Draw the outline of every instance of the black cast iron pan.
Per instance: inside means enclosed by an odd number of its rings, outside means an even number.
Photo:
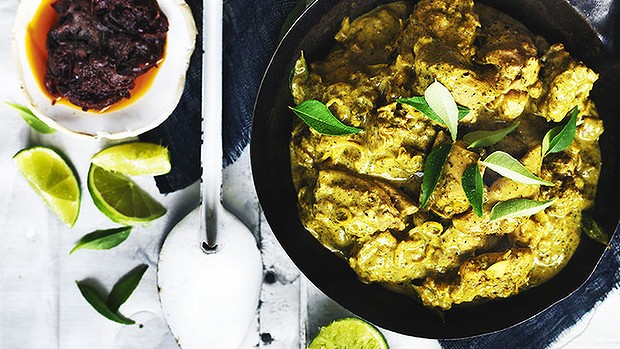
[[[326,249],[302,226],[298,215],[295,192],[291,178],[288,142],[294,116],[287,107],[294,105],[288,87],[289,72],[302,49],[309,62],[323,57],[335,43],[333,39],[344,16],[356,17],[387,1],[377,0],[318,0],[299,18],[280,43],[265,74],[255,106],[251,142],[251,157],[253,176],[259,199],[269,224],[277,238],[290,257],[308,279],[327,295],[357,315],[381,327],[405,334],[419,337],[449,339],[466,337],[495,331],[515,325],[533,316],[568,296],[588,279],[601,257],[605,247],[584,237],[577,251],[567,266],[549,282],[510,298],[471,305],[457,306],[445,313],[443,319],[414,299],[388,290],[378,285],[370,285],[360,282],[347,263]],[[609,43],[603,44],[596,32],[566,1],[558,0],[489,0],[484,3],[503,11],[526,24],[534,33],[541,34],[550,42],[563,42],[574,56],[583,61],[601,75],[592,93],[605,124],[605,131],[600,141],[604,160],[594,216],[611,234],[618,223],[619,211],[616,204],[620,192],[618,154],[620,150],[618,143],[620,112],[620,71],[613,47]]]

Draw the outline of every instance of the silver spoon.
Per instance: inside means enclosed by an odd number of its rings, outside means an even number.
[[[203,31],[204,35],[203,74],[203,107],[202,184],[201,188],[202,204],[175,226],[165,240],[160,253],[158,267],[158,284],[163,313],[172,332],[183,349],[208,348],[233,349],[238,347],[248,329],[257,308],[262,278],[262,266],[260,254],[254,237],[247,227],[221,205],[222,161],[221,117],[222,113],[222,37],[223,5],[221,0],[204,1]]]

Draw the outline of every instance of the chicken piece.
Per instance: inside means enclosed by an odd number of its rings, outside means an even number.
[[[380,7],[357,18],[351,23],[348,17],[343,20],[340,31],[335,35],[335,39],[344,45],[349,57],[354,62],[365,65],[369,65],[387,62],[388,58],[395,49],[394,43],[400,34],[403,28],[403,23],[410,11],[409,5],[404,2],[394,2]]]
[[[354,71],[365,71],[370,66],[389,63],[391,54],[395,51],[395,43],[403,27],[403,23],[409,12],[409,5],[403,2],[398,2],[381,6],[351,22],[348,17],[343,20],[340,31],[335,35],[335,39],[342,43],[339,47],[331,51],[325,59],[311,64],[311,71],[319,76],[324,83],[350,82],[350,74]]]
[[[507,92],[497,97],[492,103],[492,108],[498,112],[497,120],[503,120],[510,121],[515,119],[523,113],[529,100],[528,92],[521,90],[510,90]]]
[[[498,202],[516,198],[534,198],[538,193],[540,185],[520,183],[506,177],[501,177],[491,185],[488,191],[488,201],[490,204],[494,204]],[[542,150],[540,144],[531,149],[522,157],[520,162],[531,172],[535,175],[540,175],[540,173],[542,162]]]
[[[365,144],[368,151],[368,162],[364,168],[359,167],[355,170],[363,173],[392,180],[405,180],[411,177],[416,173],[423,170],[424,155],[433,144],[437,132],[433,123],[420,112],[412,108],[393,103],[379,109],[367,123],[368,132],[363,135]]]
[[[478,159],[478,155],[466,149],[465,144],[459,141],[453,145],[438,182],[427,203],[427,207],[434,212],[444,218],[450,218],[455,215],[465,212],[470,208],[470,204],[462,187],[462,177],[463,173],[468,166],[474,164]]]
[[[495,238],[485,236],[475,237],[469,236],[453,229],[444,230],[440,223],[432,221],[427,221],[411,230],[404,240],[399,241],[389,232],[380,233],[369,240],[355,253],[349,258],[349,264],[363,281],[370,282],[402,283],[413,280],[422,278],[430,274],[441,273],[457,267],[464,259],[475,251],[487,247]]]
[[[359,127],[365,123],[367,117],[375,107],[376,102],[378,98],[378,93],[374,86],[369,83],[367,77],[360,73],[358,77],[353,78],[365,81],[368,83],[353,83],[353,84],[341,82],[325,86],[321,99],[330,109],[337,118],[344,123],[355,127]]]
[[[401,231],[406,228],[408,217],[418,210],[417,206],[406,196],[396,189],[387,184],[353,175],[337,170],[319,171],[314,188],[306,188],[308,196],[300,200],[303,224],[325,245],[333,249],[344,249],[357,239],[365,240],[377,232],[389,230]]]
[[[472,110],[468,116],[461,120],[461,122],[475,122],[475,111],[483,108],[500,94],[490,82],[485,79],[482,75],[474,70],[471,62],[461,56],[443,42],[428,36],[419,39],[414,46],[415,59],[414,66],[416,77],[414,92],[420,96],[424,91],[434,80],[441,82],[451,93],[457,103]]]
[[[591,180],[591,178],[584,178],[583,174],[589,172],[584,170],[585,168],[594,167],[590,170],[597,173],[593,176],[598,179],[598,169],[593,165],[589,166],[582,161],[581,152],[575,141],[568,149],[562,152],[547,155],[541,171],[541,178],[552,182],[556,185],[549,187],[541,187],[538,200],[547,200],[556,199],[556,202],[546,210],[550,215],[558,217],[564,217],[588,208],[591,203],[584,196],[584,189],[586,182]]]
[[[436,124],[415,108],[405,104],[392,103],[377,110],[377,114],[373,119],[369,120],[369,125],[372,130],[368,132],[366,140],[369,147],[373,152],[383,151],[396,146],[402,146],[420,151],[426,153],[430,150],[437,136]],[[398,139],[398,143],[394,142]]]
[[[533,105],[534,111],[549,120],[556,122],[563,120],[567,113],[576,106],[582,111],[586,109],[586,102],[594,83],[598,79],[598,75],[582,63],[575,61],[564,48],[563,44],[556,44],[551,46],[549,50],[542,58],[543,66],[541,73],[543,84],[543,94]]]
[[[603,132],[603,122],[601,119],[593,117],[584,117],[581,124],[577,128],[576,137],[584,141],[588,142],[592,142],[597,141],[600,136]]]
[[[530,217],[523,222],[515,232],[513,236],[515,242],[522,245],[527,246],[532,250],[534,257],[534,265],[531,275],[530,284],[535,285],[542,283],[556,275],[568,262],[578,246],[580,238],[581,213],[577,210],[574,214],[563,217],[554,217],[544,211]]]
[[[414,286],[424,305],[449,310],[453,305],[471,301],[482,298],[491,298],[508,297],[516,294],[529,282],[529,274],[532,269],[534,262],[533,254],[529,248],[514,248],[505,252],[497,252],[487,253],[466,261],[459,269],[457,278],[451,282],[442,281],[432,277],[428,277],[421,286]]]
[[[399,39],[398,45],[401,51],[406,51],[411,50],[412,46],[422,37],[427,36],[440,40],[447,46],[460,55],[467,58],[473,56],[475,48],[473,44],[476,37],[476,32],[480,25],[477,14],[474,11],[473,0],[458,0],[454,1],[440,0],[422,0],[416,4],[413,12],[410,17],[408,25]]]
[[[521,90],[525,91],[538,80],[539,66],[537,49],[532,39],[532,35],[524,26],[507,15],[480,4],[475,5],[480,18],[481,28],[478,38],[480,48],[476,56],[481,63],[495,67],[494,81],[497,90],[505,93],[510,90]]]
[[[540,96],[542,83],[538,79],[540,68],[537,47],[533,41],[531,33],[520,23],[503,13],[496,11],[485,5],[476,4],[476,9],[479,14],[481,25],[480,33],[477,39],[481,48],[477,52],[476,61],[483,64],[485,69],[494,68],[487,72],[488,80],[492,83],[499,94],[495,100],[489,104],[489,108],[498,112],[497,119],[509,121],[518,117],[524,112],[530,96],[536,98]]]
[[[371,83],[376,86],[385,98],[387,103],[394,103],[397,99],[414,95],[412,89],[411,90],[415,78],[415,74],[412,57],[407,58],[406,55],[399,54],[391,65],[373,75],[371,79]],[[412,52],[409,56],[413,56]]]
[[[352,135],[333,136],[321,135],[311,130],[304,124],[297,125],[292,134],[292,141],[290,146],[291,162],[309,169],[318,164],[323,167],[338,168],[344,168],[359,173],[391,180],[405,181],[423,170],[424,154],[429,150],[435,139],[436,132],[434,123],[420,112],[412,108],[392,103],[372,113],[364,126],[365,132]]]

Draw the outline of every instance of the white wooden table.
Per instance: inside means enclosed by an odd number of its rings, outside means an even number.
[[[81,236],[96,229],[110,228],[116,226],[95,208],[84,185],[90,157],[107,144],[80,140],[62,134],[42,135],[34,133],[10,108],[0,105],[0,349],[40,349],[72,348],[107,349],[113,348],[166,349],[178,348],[163,319],[158,299],[155,274],[158,252],[164,238],[173,226],[198,203],[198,184],[165,196],[160,195],[151,179],[140,180],[139,184],[150,192],[168,208],[168,214],[147,226],[136,228],[126,242],[111,251],[79,251],[69,257],[68,251]],[[321,325],[351,314],[325,296],[302,276],[275,239],[261,212],[252,183],[248,148],[241,158],[224,171],[224,204],[248,225],[260,242],[263,257],[265,281],[262,286],[261,303],[241,348],[304,348]],[[73,163],[82,181],[83,197],[80,216],[74,228],[69,230],[52,215],[15,169],[11,158],[18,150],[33,145],[50,145],[60,149]],[[552,348],[620,348],[620,332],[616,329],[620,316],[620,291],[616,290],[605,301],[590,312],[574,327],[565,332]],[[142,326],[123,326],[107,320],[94,311],[78,292],[74,280],[93,279],[107,290],[126,272],[143,262],[150,266],[135,292],[121,309],[121,313],[135,319]],[[12,64],[10,36],[17,0],[0,0],[0,101],[23,102]],[[408,337],[383,330],[392,348],[439,348],[437,341]]]

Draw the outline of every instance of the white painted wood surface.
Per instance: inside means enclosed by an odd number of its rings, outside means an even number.
[[[125,243],[110,251],[80,251],[69,257],[68,251],[81,236],[91,231],[116,226],[95,208],[86,190],[83,191],[82,211],[75,227],[69,230],[53,216],[16,171],[11,158],[20,149],[34,144],[52,145],[64,152],[72,161],[78,172],[84,189],[90,156],[106,144],[98,142],[87,142],[62,135],[39,135],[32,132],[14,112],[4,105],[0,107],[0,349],[130,349],[173,349],[177,347],[162,318],[156,287],[155,268],[158,252],[164,237],[174,225],[198,203],[198,185],[193,185],[182,191],[164,196],[158,194],[153,181],[147,178],[139,181],[140,185],[149,191],[169,209],[167,215],[147,226],[137,228]],[[241,348],[291,349],[304,348],[320,327],[335,319],[352,315],[325,296],[300,274],[276,240],[263,217],[254,191],[249,164],[249,153],[247,148],[241,159],[224,171],[224,204],[250,227],[260,243],[264,264],[265,280],[255,320],[248,332]],[[552,348],[620,348],[620,332],[616,329],[620,318],[620,291],[614,290],[606,300],[590,312],[574,327],[566,331]],[[116,280],[141,262],[150,266],[138,288],[121,309],[122,313],[137,320],[143,326],[125,326],[114,323],[97,314],[84,300],[75,286],[75,280],[94,279],[108,292]],[[10,35],[17,0],[0,0],[0,101],[23,102],[12,66]],[[408,337],[383,330],[393,349],[424,348],[438,348],[437,341]]]

